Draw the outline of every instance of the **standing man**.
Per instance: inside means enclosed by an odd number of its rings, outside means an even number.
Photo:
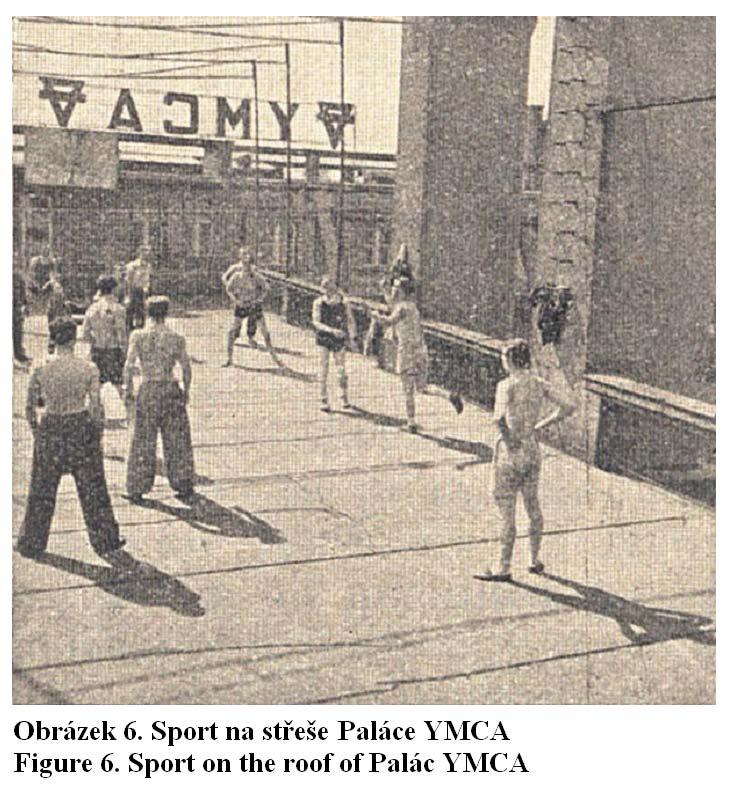
[[[13,329],[13,348],[15,361],[24,365],[32,361],[26,354],[23,345],[23,330],[25,314],[27,309],[27,298],[25,284],[25,280],[19,265],[14,260],[13,273],[13,300],[12,307]]]
[[[184,501],[194,499],[194,464],[190,425],[187,412],[192,372],[184,338],[170,329],[165,322],[169,309],[169,298],[155,295],[147,300],[147,311],[151,324],[131,333],[124,374],[127,403],[135,399],[133,389],[133,367],[139,362],[143,379],[136,397],[133,436],[128,460],[127,477],[127,490],[130,500],[138,502],[153,488],[155,478],[157,435],[161,432],[164,458],[169,481],[177,496]],[[172,374],[176,364],[180,365],[183,378],[182,390]]]
[[[247,334],[251,347],[258,347],[254,338],[258,324],[260,325],[266,347],[277,365],[281,365],[273,350],[263,311],[263,301],[268,290],[268,286],[265,280],[256,270],[253,264],[253,256],[244,247],[240,247],[238,262],[231,266],[222,277],[227,294],[234,304],[234,320],[227,339],[227,360],[223,366],[228,368],[232,363],[235,341],[240,335],[243,319],[248,319]]]
[[[146,243],[139,247],[138,258],[129,263],[126,267],[125,275],[127,294],[127,328],[129,332],[136,328],[145,326],[145,300],[149,296],[151,267],[150,257],[151,249]]]
[[[19,552],[23,557],[36,558],[45,553],[55,507],[58,484],[65,473],[74,477],[91,545],[97,553],[112,564],[123,562],[125,558],[120,551],[125,542],[120,538],[106,483],[101,444],[103,417],[98,372],[93,364],[74,356],[77,327],[73,318],[63,317],[52,322],[50,329],[51,340],[57,348],[55,357],[32,373],[27,394],[26,415],[34,437],[32,469],[26,511],[17,546]],[[45,406],[45,414],[39,422],[37,411],[42,402]]]
[[[126,312],[115,296],[117,281],[112,275],[103,275],[97,279],[98,299],[87,309],[83,322],[82,339],[90,343],[90,353],[91,359],[98,369],[100,384],[111,383],[122,398],[123,372],[127,340]]]
[[[49,329],[48,352],[50,354],[54,353],[55,347],[53,340],[50,333],[50,327],[58,318],[71,317],[71,308],[66,298],[66,294],[60,276],[55,269],[51,271],[48,281],[43,288],[41,293],[46,298],[46,306],[47,320]]]
[[[53,273],[58,273],[59,267],[54,255],[51,250],[50,244],[45,244],[40,254],[31,258],[28,268],[28,286],[29,290],[33,296],[39,296],[48,283]]]

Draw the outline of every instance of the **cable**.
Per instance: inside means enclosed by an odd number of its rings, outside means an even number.
[[[121,54],[107,53],[98,53],[52,49],[22,42],[14,42],[12,51],[27,54],[46,54],[87,58],[118,60],[147,60],[156,61],[169,59],[178,60],[179,56],[201,54],[207,54],[254,49],[268,49],[283,46],[277,43],[263,44],[244,44],[221,47],[174,51]]]
[[[258,40],[284,43],[288,42],[292,43],[313,44],[339,46],[339,40],[303,38],[230,33],[218,30],[211,30],[207,31],[196,29],[182,28],[170,25],[161,25],[134,23],[93,22],[85,20],[76,20],[60,17],[25,17],[21,20],[25,22],[44,24],[60,24],[76,26],[158,31],[229,38],[241,40]]]

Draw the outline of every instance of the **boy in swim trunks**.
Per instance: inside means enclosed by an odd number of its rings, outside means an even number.
[[[531,359],[529,347],[526,341],[519,339],[507,343],[502,353],[502,364],[508,376],[497,384],[494,417],[500,436],[496,444],[494,458],[494,481],[493,494],[503,523],[500,568],[496,574],[488,571],[475,577],[481,580],[511,582],[511,562],[516,534],[515,513],[517,494],[521,494],[530,523],[529,534],[531,557],[530,573],[542,573],[545,567],[539,558],[543,529],[543,518],[538,497],[541,457],[537,436],[539,431],[575,412],[575,404],[544,380],[531,372]],[[555,403],[558,407],[545,418],[539,419],[546,400]]]
[[[331,277],[324,277],[321,283],[324,293],[314,302],[312,312],[312,323],[316,331],[316,342],[320,349],[321,371],[320,385],[321,389],[321,411],[330,411],[327,386],[330,355],[334,360],[339,372],[339,381],[344,409],[350,408],[347,391],[348,382],[345,366],[345,347],[355,335],[355,322],[351,307]]]

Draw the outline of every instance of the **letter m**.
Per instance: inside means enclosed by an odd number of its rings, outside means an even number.
[[[466,765],[464,772],[480,772],[482,773],[489,772],[488,753],[480,753],[478,761],[473,754],[466,752],[468,753],[464,753]]]
[[[450,721],[446,721],[447,729],[447,735],[446,740],[468,740],[467,727],[467,722],[463,721],[457,728],[454,723]]]
[[[242,128],[241,133],[241,139],[250,139],[251,135],[250,122],[250,99],[245,99],[240,102],[238,109],[234,112],[231,108],[226,98],[222,97],[217,97],[217,126],[216,137],[226,137],[226,124],[229,124],[231,128],[235,128],[240,122]]]

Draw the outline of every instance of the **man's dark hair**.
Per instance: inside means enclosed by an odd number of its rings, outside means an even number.
[[[111,275],[101,275],[97,281],[97,288],[100,294],[105,295],[112,294],[117,286],[117,281],[115,277]]]
[[[51,322],[49,329],[50,340],[57,346],[65,346],[75,341],[77,334],[77,327],[76,323],[72,318],[64,317],[60,317]]]
[[[527,369],[531,367],[531,356],[528,343],[522,339],[518,339],[510,342],[505,348],[505,355],[511,366],[517,369]]]
[[[155,296],[148,299],[146,303],[147,314],[151,318],[157,320],[161,320],[167,317],[169,310],[169,299],[166,297]]]

